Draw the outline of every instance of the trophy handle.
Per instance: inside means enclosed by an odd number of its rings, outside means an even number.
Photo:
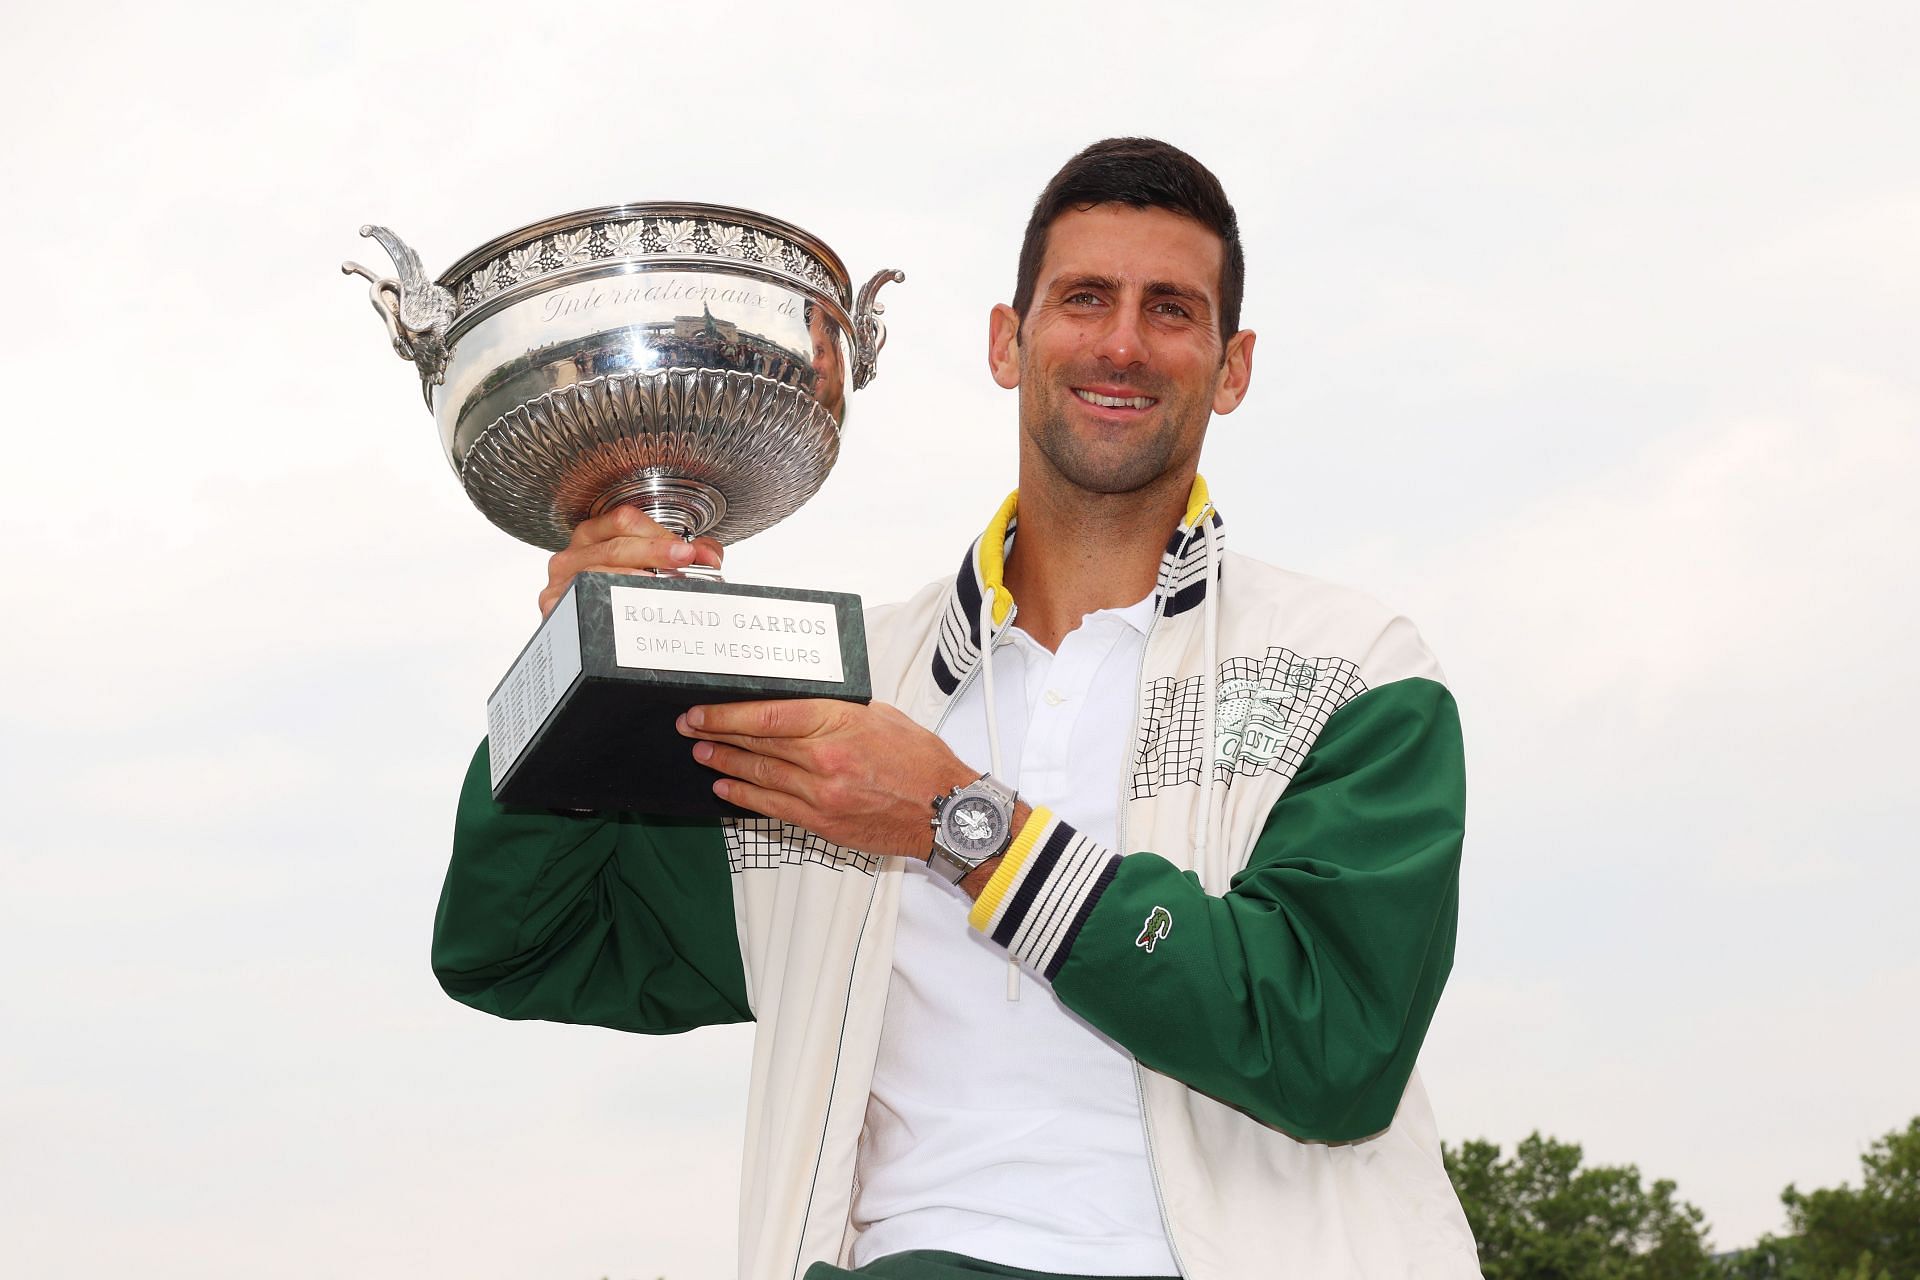
[[[445,337],[457,310],[453,294],[427,277],[417,253],[389,229],[371,224],[360,227],[360,234],[380,243],[394,263],[399,277],[376,276],[372,270],[351,261],[341,263],[342,274],[361,276],[370,282],[370,301],[386,325],[396,354],[416,364],[421,377],[423,395],[431,409],[431,386],[443,384],[449,353]]]
[[[886,328],[881,318],[886,308],[876,298],[877,291],[885,284],[903,282],[906,274],[898,269],[886,269],[875,273],[858,292],[854,316],[855,360],[853,374],[854,390],[862,389],[875,378],[877,357],[886,340]]]

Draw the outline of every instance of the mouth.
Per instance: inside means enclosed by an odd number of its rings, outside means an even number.
[[[1071,392],[1082,402],[1102,409],[1125,411],[1139,411],[1149,409],[1158,402],[1155,397],[1141,395],[1123,395],[1086,388],[1074,387]]]

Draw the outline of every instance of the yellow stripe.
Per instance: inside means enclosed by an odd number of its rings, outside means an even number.
[[[982,582],[993,595],[992,618],[995,627],[1005,622],[1014,602],[1011,594],[1004,584],[1006,534],[1008,526],[1018,510],[1018,489],[1007,496],[982,535],[979,550],[979,571]],[[1189,501],[1182,522],[1183,527],[1192,527],[1211,506],[1209,489],[1204,477],[1197,474],[1190,489]]]
[[[981,580],[994,595],[992,611],[994,626],[1004,623],[1013,603],[1013,597],[1003,584],[1006,529],[1017,511],[1018,493],[1017,488],[1005,500],[982,535],[979,552]]]
[[[1190,527],[1199,519],[1202,513],[1210,504],[1210,497],[1208,487],[1204,477],[1196,474],[1190,493],[1189,502],[1181,525]]]
[[[1031,810],[1029,819],[1014,838],[1002,860],[969,913],[969,924],[978,931],[988,933],[999,904],[1017,877],[1019,872],[1053,818],[1052,812],[1042,806]]]

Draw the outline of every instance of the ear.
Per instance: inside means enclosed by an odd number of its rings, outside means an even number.
[[[1252,358],[1256,335],[1253,331],[1242,329],[1227,340],[1222,370],[1213,398],[1213,413],[1226,415],[1239,406],[1246,394],[1250,383]]]
[[[1004,389],[1016,389],[1020,381],[1020,363],[1019,340],[1020,316],[1013,308],[1004,304],[996,304],[990,314],[988,363],[995,382]]]

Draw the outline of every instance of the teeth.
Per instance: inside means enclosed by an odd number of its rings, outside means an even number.
[[[1141,396],[1123,398],[1107,396],[1096,393],[1075,389],[1075,394],[1086,402],[1104,407],[1126,407],[1145,409],[1155,403],[1153,397]]]

